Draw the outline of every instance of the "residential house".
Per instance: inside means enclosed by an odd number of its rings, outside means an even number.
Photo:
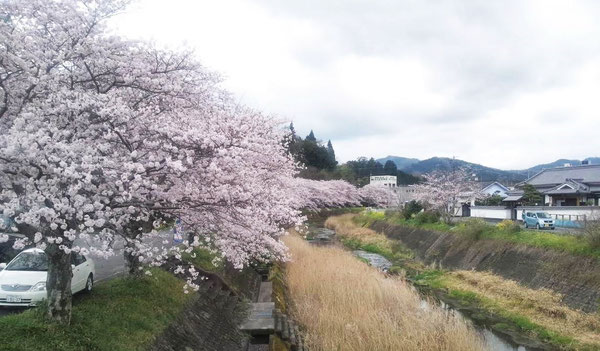
[[[538,191],[544,195],[544,204],[547,206],[600,206],[600,165],[581,165],[579,166],[570,166],[543,170],[530,178],[519,184],[515,187],[522,189],[524,185],[529,184],[533,185]]]
[[[479,192],[481,194],[485,194],[491,196],[500,196],[504,198],[506,197],[508,192],[510,191],[507,187],[500,183],[496,181],[489,184],[482,188]]]

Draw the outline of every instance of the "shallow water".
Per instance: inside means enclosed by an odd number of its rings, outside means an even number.
[[[354,250],[353,254],[361,258],[368,260],[370,265],[375,267],[382,271],[386,272],[392,267],[392,263],[384,257],[378,254],[372,253],[366,251],[360,250]]]
[[[335,231],[325,228],[310,228],[310,239],[307,241],[314,244],[323,245],[327,245],[332,243],[335,235]]]

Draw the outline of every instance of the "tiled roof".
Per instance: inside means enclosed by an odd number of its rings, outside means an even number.
[[[508,196],[501,201],[505,202],[518,201],[522,199],[523,195],[510,195]]]
[[[544,185],[551,184],[563,184],[569,179],[584,183],[600,183],[600,165],[585,165],[581,166],[565,167],[548,169],[544,170],[520,184]]]
[[[495,181],[491,183],[490,183],[483,187],[480,191],[484,191],[488,188],[495,184],[497,185],[506,191],[510,190],[505,186],[502,184],[496,181]]]
[[[566,182],[557,186],[552,189],[543,192],[546,194],[552,195],[553,194],[586,194],[590,192],[590,187],[584,184],[579,181],[568,178]]]

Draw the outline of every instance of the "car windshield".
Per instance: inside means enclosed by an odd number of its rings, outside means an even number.
[[[18,255],[6,268],[6,270],[19,271],[48,271],[48,262],[46,254],[43,252],[25,252]]]
[[[543,212],[539,212],[538,214],[537,212],[537,217],[540,218],[551,218],[548,214]]]

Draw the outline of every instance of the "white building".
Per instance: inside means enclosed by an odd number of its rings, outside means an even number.
[[[404,204],[413,200],[417,200],[417,190],[414,186],[410,185],[404,185],[402,186],[398,186],[396,190],[397,196],[398,194],[398,199],[400,204]]]
[[[396,188],[397,182],[397,176],[386,175],[383,175],[379,176],[370,176],[370,184],[381,186],[384,186],[392,188]]]

